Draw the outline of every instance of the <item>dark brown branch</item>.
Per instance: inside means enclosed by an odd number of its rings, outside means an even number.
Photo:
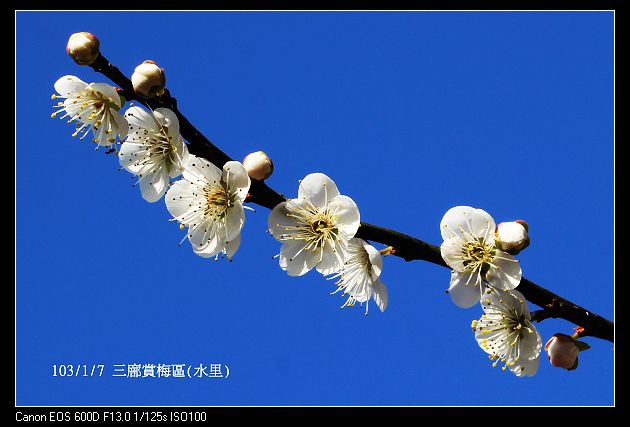
[[[135,100],[152,109],[163,107],[168,108],[175,112],[179,120],[181,134],[188,142],[191,153],[206,159],[220,168],[231,158],[217,147],[189,122],[185,116],[178,109],[176,99],[166,90],[162,96],[148,100],[139,98],[134,95],[131,81],[104,57],[101,54],[91,66],[94,70],[103,74],[120,87],[126,99]],[[584,328],[580,336],[591,336],[614,342],[614,323],[563,298],[523,277],[517,289],[531,302],[544,309],[535,312],[535,320],[541,321],[547,318],[562,318]],[[395,231],[362,222],[356,236],[371,241],[394,247],[396,251],[392,254],[402,258],[406,261],[422,260],[448,268],[441,256],[439,247]],[[248,201],[270,209],[286,199],[263,182],[252,181]]]

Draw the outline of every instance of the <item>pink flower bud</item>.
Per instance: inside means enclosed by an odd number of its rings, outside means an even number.
[[[251,179],[259,181],[263,181],[271,176],[274,168],[271,160],[265,152],[261,151],[257,151],[247,155],[243,161],[243,165]]]
[[[544,348],[547,351],[550,362],[554,367],[558,367],[570,370],[576,369],[578,362],[578,355],[580,351],[580,345],[588,347],[585,343],[580,343],[570,336],[560,333],[556,333],[546,344]]]
[[[527,224],[520,220],[519,221],[507,222],[503,222],[498,224],[495,236],[496,247],[512,255],[516,255],[524,249],[529,246],[530,241],[527,229]]]
[[[68,55],[79,65],[90,65],[95,61],[99,54],[100,43],[97,37],[88,32],[80,32],[76,33],[73,33],[69,38],[66,48]]]
[[[164,70],[157,65],[153,60],[145,60],[143,63],[136,67],[131,77],[133,88],[135,93],[140,96],[147,99],[151,98],[162,93],[165,86],[165,75]]]

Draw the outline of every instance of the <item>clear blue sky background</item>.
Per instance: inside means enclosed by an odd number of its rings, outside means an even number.
[[[100,37],[103,54],[128,75],[142,60],[153,59],[166,69],[167,84],[187,118],[236,160],[260,148],[271,154],[277,169],[268,184],[290,197],[297,193],[297,180],[314,171],[326,173],[358,204],[364,221],[390,227],[439,245],[439,222],[445,212],[454,205],[470,205],[487,210],[497,221],[525,219],[530,223],[531,247],[519,256],[526,277],[610,319],[613,315],[613,14],[607,13],[57,13],[17,13],[17,285],[17,405],[605,405],[613,403],[613,346],[608,342],[586,338],[593,348],[580,356],[580,369],[570,372],[551,367],[544,354],[538,375],[523,380],[494,368],[471,334],[470,321],[479,317],[482,308],[458,309],[444,292],[449,282],[449,270],[425,263],[386,258],[382,277],[390,292],[387,312],[338,309],[344,301],[315,270],[302,278],[289,278],[271,258],[281,246],[265,232],[268,211],[247,212],[242,245],[233,263],[211,261],[195,256],[187,244],[177,247],[183,233],[170,221],[164,202],[144,203],[128,172],[118,172],[117,158],[71,137],[71,125],[50,118],[54,81],[71,73],[89,82],[110,82],[87,67],[76,66],[63,50],[70,33],[89,30]],[[232,370],[229,379],[127,379],[111,377],[113,363],[223,363]],[[106,364],[105,377],[53,378],[52,364]],[[538,326],[545,342],[554,332],[572,333],[572,324],[551,318]]]

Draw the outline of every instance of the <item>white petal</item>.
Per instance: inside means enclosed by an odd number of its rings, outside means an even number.
[[[138,174],[143,167],[144,166],[137,164],[146,157],[146,146],[135,143],[128,140],[122,144],[119,153],[119,159],[120,165],[128,171],[134,174]]]
[[[158,123],[153,114],[147,112],[143,109],[137,106],[133,106],[127,109],[124,116],[128,123],[130,127],[130,131],[137,131],[139,128],[152,130],[157,131],[161,128]]]
[[[541,351],[542,347],[542,341],[540,335],[536,329],[530,321],[525,322],[525,326],[529,328],[533,332],[525,331],[519,343],[521,353],[521,357],[527,358],[528,360],[532,360],[538,357]]]
[[[187,213],[192,208],[191,204],[193,204],[193,187],[184,180],[178,180],[169,188],[165,196],[166,205],[169,212],[175,218],[179,217]]]
[[[359,240],[363,248],[368,254],[369,258],[372,268],[372,279],[375,280],[379,277],[382,271],[383,262],[382,260],[382,256],[378,250],[364,240],[360,239],[352,238],[351,243],[354,239]]]
[[[186,179],[196,184],[202,185],[206,182],[212,184],[218,183],[221,178],[221,171],[213,164],[202,158],[189,154],[188,158],[188,162],[182,176]]]
[[[496,226],[492,217],[485,211],[467,206],[458,206],[448,210],[442,219],[440,225],[440,229],[443,239],[445,240],[454,235],[469,241],[470,235],[481,238],[485,238],[486,243],[494,243],[494,234]]]
[[[91,83],[89,86],[93,91],[98,92],[107,100],[111,100],[119,109],[121,106],[121,101],[120,97],[114,88],[114,87],[104,83]]]
[[[338,243],[333,246],[333,242],[327,241],[322,253],[321,248],[315,251],[317,261],[316,268],[319,273],[326,275],[334,274],[343,268],[344,260],[343,254],[345,253],[344,247]],[[334,246],[335,251],[332,250]]]
[[[156,168],[151,172],[143,176],[140,180],[140,187],[143,199],[151,203],[158,201],[165,193],[168,190],[169,178],[167,173],[165,167],[161,166]]]
[[[169,156],[170,160],[168,165],[169,171],[169,175],[172,179],[182,174],[186,165],[188,164],[189,158],[189,154],[187,146],[183,141],[181,137],[173,140],[176,150],[172,151]]]
[[[154,115],[156,119],[160,125],[167,128],[169,136],[174,137],[179,136],[179,121],[175,113],[169,109],[165,108],[158,108],[154,110]]]
[[[70,95],[78,93],[86,88],[87,84],[77,77],[71,75],[67,75],[60,78],[55,82],[54,87],[57,93],[58,93],[64,97],[68,97]]]
[[[225,219],[226,223],[225,227],[226,227],[225,235],[219,236],[227,242],[231,241],[239,235],[245,221],[245,216],[243,207],[240,202],[236,202],[235,206],[228,208]]]
[[[300,276],[311,270],[317,261],[311,250],[303,250],[304,242],[299,242],[289,242],[284,244],[281,249],[279,263],[280,267],[284,270],[291,276]]]
[[[208,240],[206,244],[201,247],[197,247],[194,245],[192,245],[193,251],[199,256],[205,258],[209,258],[217,255],[221,251],[222,247],[220,244],[220,240],[215,234],[214,238]]]
[[[225,243],[225,239],[222,235],[223,228],[220,224],[209,218],[206,218],[198,224],[189,228],[188,237],[192,245],[201,248],[205,247],[209,241],[216,239],[219,243],[217,244],[221,249]]]
[[[528,360],[524,358],[515,363],[514,365],[510,366],[510,370],[518,377],[530,376],[530,377],[535,375],[538,369],[540,362],[540,357],[536,357],[536,358],[532,360]]]
[[[250,187],[251,182],[247,172],[243,165],[239,162],[235,161],[228,161],[223,167],[222,180],[226,183],[230,193],[237,192],[237,198],[241,201],[245,200]]]
[[[337,228],[348,238],[354,237],[360,225],[360,214],[357,206],[351,198],[343,195],[339,195],[330,200],[328,207],[335,217]]]
[[[128,124],[125,118],[118,112],[110,109],[110,112],[116,125],[116,129],[120,139],[122,142],[127,136],[129,128]]]
[[[231,260],[236,252],[240,246],[241,240],[241,236],[240,234],[235,238],[233,239],[228,243],[225,246],[226,255],[229,260]]]
[[[493,264],[487,274],[486,279],[492,287],[504,290],[508,290],[516,288],[521,281],[522,273],[520,266],[517,260],[514,259],[512,255],[497,249]]]
[[[298,198],[309,200],[313,206],[320,208],[325,207],[328,202],[340,194],[335,183],[327,176],[321,173],[313,173],[306,176],[301,182],[298,189]]]
[[[474,272],[458,272],[452,272],[450,285],[448,292],[453,302],[458,306],[462,308],[470,308],[479,302],[481,298],[482,290],[485,286],[483,283],[476,283],[478,273]]]
[[[387,307],[388,303],[388,292],[386,286],[380,280],[376,280],[372,285],[373,297],[375,302],[378,306],[382,313]]]
[[[296,209],[299,209],[299,205],[305,205],[308,203],[304,200],[295,199],[291,199],[286,202],[281,202],[273,208],[268,218],[268,228],[273,237],[281,241],[281,236],[292,232],[291,227],[294,227],[297,223],[296,219],[288,215],[293,215]]]
[[[464,255],[462,247],[462,241],[458,236],[453,236],[448,238],[442,243],[440,247],[441,255],[444,260],[450,268],[456,271],[463,272],[465,269],[464,265],[464,261],[461,257]]]

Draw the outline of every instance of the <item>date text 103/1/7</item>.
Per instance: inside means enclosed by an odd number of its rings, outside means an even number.
[[[104,364],[79,364],[75,365],[71,364],[64,364],[58,365],[54,364],[52,367],[52,376],[55,377],[59,376],[62,377],[92,377],[96,376],[100,377],[103,376]]]

